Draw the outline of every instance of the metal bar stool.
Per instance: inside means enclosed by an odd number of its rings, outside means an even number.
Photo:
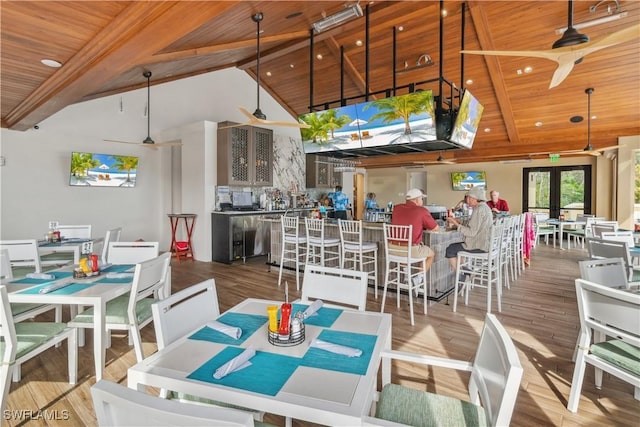
[[[378,274],[377,260],[378,247],[377,242],[364,242],[362,232],[362,221],[346,220],[339,219],[338,222],[340,234],[341,248],[342,257],[340,267],[344,269],[346,264],[350,263],[352,270],[368,272],[369,280],[373,279],[375,297],[377,300],[378,294],[377,278]],[[367,266],[372,266],[372,269],[367,270]]]
[[[311,264],[323,266],[340,266],[340,238],[325,237],[325,223],[324,219],[319,219],[305,218],[305,223],[307,244],[306,259],[305,264]]]
[[[306,255],[302,252],[306,249],[307,241],[306,236],[300,235],[299,224],[299,217],[288,217],[283,215],[281,218],[281,227],[282,239],[280,264],[278,282],[279,287],[281,284],[283,268],[285,262],[291,262],[295,264],[296,285],[296,289],[300,290],[299,280],[300,262],[300,258]]]

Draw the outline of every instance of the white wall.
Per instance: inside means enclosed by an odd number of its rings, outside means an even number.
[[[41,123],[38,130],[33,129],[23,132],[1,129],[0,155],[6,158],[6,165],[0,168],[0,239],[41,238],[47,230],[48,220],[58,220],[62,224],[92,224],[94,237],[103,236],[108,228],[123,226],[122,240],[144,239],[150,241],[160,241],[162,250],[168,250],[170,235],[168,213],[177,209],[184,212],[192,208],[209,213],[211,205],[211,185],[215,186],[215,156],[210,145],[216,131],[205,130],[204,122],[233,121],[242,122],[246,119],[237,108],[243,105],[252,112],[255,108],[255,82],[243,71],[229,69],[151,87],[151,136],[158,142],[185,126],[201,122],[201,138],[189,137],[189,127],[183,138],[182,159],[181,206],[172,206],[171,148],[152,150],[141,146],[103,142],[103,138],[141,142],[147,134],[147,121],[144,116],[147,88],[69,106]],[[136,187],[131,189],[74,187],[68,186],[71,151],[139,156],[139,164]],[[261,108],[271,120],[293,120],[264,90],[261,94]],[[193,236],[200,244],[209,246],[210,232],[207,227],[198,227],[210,221],[199,216]],[[289,141],[299,137],[299,130],[294,128],[274,128],[278,139]],[[198,191],[191,194],[190,189],[194,181],[198,181]],[[210,171],[204,172],[204,165],[209,162],[214,168]],[[201,259],[196,246],[196,259]],[[124,111],[120,113],[120,98]]]

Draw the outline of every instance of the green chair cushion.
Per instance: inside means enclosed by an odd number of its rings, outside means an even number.
[[[63,323],[45,322],[20,322],[15,324],[17,343],[16,359],[18,359],[52,338],[66,329],[67,325]],[[4,353],[5,344],[4,341],[0,341],[0,354]]]
[[[130,294],[126,294],[107,302],[105,318],[107,324],[119,324],[128,325],[129,321],[127,313],[127,309],[130,297]],[[152,317],[151,305],[156,301],[152,298],[146,298],[139,301],[136,306],[136,314],[138,323],[139,323]],[[74,323],[93,323],[93,308],[89,308],[76,316],[72,321]]]
[[[621,340],[615,339],[594,344],[590,346],[591,353],[617,366],[638,376],[640,376],[640,348],[634,346]]]
[[[53,252],[51,253],[45,254],[40,256],[40,260],[43,261],[72,261],[74,260],[74,256],[72,252]]]
[[[383,387],[376,409],[375,417],[386,420],[418,427],[427,427],[445,426],[449,427],[460,426],[487,426],[488,422],[483,408],[474,404],[449,397],[421,391],[394,384],[388,384]]]
[[[43,305],[35,303],[11,303],[10,305],[13,317],[14,316],[15,316],[34,310],[38,308],[43,307]],[[51,309],[55,308],[51,305]]]

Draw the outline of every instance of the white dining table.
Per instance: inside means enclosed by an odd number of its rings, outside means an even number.
[[[558,226],[558,230],[559,236],[558,235],[559,245],[560,249],[564,249],[563,244],[563,235],[564,227],[568,225],[572,226],[572,228],[577,228],[574,226],[580,226],[584,228],[586,221],[580,220],[561,220],[553,218],[546,221],[549,225],[550,224]],[[568,240],[567,245],[567,249],[570,249],[570,244]]]
[[[201,327],[128,369],[127,381],[130,388],[144,391],[145,386],[158,387],[287,417],[327,425],[360,425],[362,416],[368,415],[377,382],[381,351],[391,347],[391,315],[387,313],[360,311],[349,309],[324,307],[305,322],[305,340],[301,344],[287,347],[271,345],[267,338],[267,306],[282,303],[267,300],[247,299],[220,316],[218,321],[243,328],[243,333],[237,342],[206,327]],[[362,348],[363,356],[350,358],[310,347],[310,341],[319,336],[324,340],[349,338],[351,347]],[[216,368],[249,346],[256,350],[251,366],[229,374],[220,380],[215,380],[211,374]],[[294,304],[293,312],[305,309]],[[385,372],[391,368],[388,364],[382,367]]]
[[[58,252],[73,253],[73,263],[77,265],[83,252],[82,249],[85,243],[91,242],[93,246],[104,241],[104,238],[97,238],[93,239],[64,239],[60,242],[55,243],[44,241],[38,241],[38,251],[40,256]],[[55,261],[51,264],[55,264]]]
[[[125,294],[130,291],[132,283],[94,283],[106,278],[104,274],[96,277],[81,279],[75,279],[71,276],[44,283],[27,283],[35,280],[17,279],[4,283],[7,287],[9,303],[63,304],[77,306],[91,306],[94,310],[94,357],[96,381],[102,380],[105,363],[106,343],[105,311],[107,302]],[[38,288],[53,283],[71,283],[90,286],[77,286],[73,285],[50,293],[38,293]],[[71,272],[71,268],[67,268],[46,272],[52,274],[63,272],[67,273]],[[80,289],[69,293],[73,286]],[[133,271],[133,264],[128,268]]]

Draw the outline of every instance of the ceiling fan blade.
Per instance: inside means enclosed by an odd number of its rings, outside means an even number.
[[[179,140],[171,140],[173,141],[159,142],[152,144],[143,144],[146,145],[165,146],[181,146],[183,145],[181,141]]]
[[[555,71],[550,82],[549,89],[553,88],[559,85],[570,73],[573,69],[575,62],[573,59],[571,59],[565,62],[559,62],[558,66]]]
[[[295,128],[309,128],[310,126],[306,124],[292,121],[291,122],[262,119],[257,118],[244,107],[239,107],[240,111],[249,118],[249,122],[237,126],[248,125],[257,125],[257,124],[269,126],[294,127]],[[232,127],[231,125],[226,127]]]
[[[117,140],[105,139],[102,141],[109,142],[119,143],[126,144],[134,145],[138,145],[141,143],[137,142],[125,141]]]
[[[481,55],[500,56],[516,56],[535,57],[557,61],[558,52],[553,51],[544,50],[540,51],[507,51],[489,50],[485,51],[479,50],[461,50],[460,53],[467,54]]]
[[[640,35],[640,23],[636,23],[636,24],[629,27],[616,32],[610,34],[599,40],[589,43],[591,48],[596,47],[600,49],[619,44],[635,39],[637,39]]]

